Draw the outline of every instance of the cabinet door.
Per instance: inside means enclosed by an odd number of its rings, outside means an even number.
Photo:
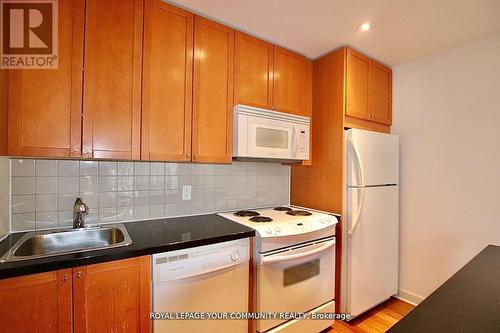
[[[274,106],[277,111],[285,112],[299,115],[303,115],[302,105],[304,77],[303,76],[304,72],[305,58],[302,56],[282,48],[274,46]]]
[[[302,96],[303,96],[302,103],[303,101],[302,110],[302,115],[306,116],[310,118],[310,123],[309,134],[310,138],[309,143],[309,160],[303,161],[301,165],[312,165],[313,143],[313,124],[312,126],[313,118],[312,116],[313,112],[313,62],[310,60],[305,60],[304,73],[304,80]]]
[[[150,256],[139,257],[80,267],[73,269],[74,299],[74,332],[78,333],[139,332],[150,333],[150,322],[149,318],[150,308]]]
[[[71,269],[36,274],[2,280],[0,282],[0,332],[65,333],[72,333],[72,288]]]
[[[235,104],[243,104],[268,109],[273,107],[273,45],[264,41],[237,31],[235,33],[235,61],[234,84]]]
[[[369,111],[369,92],[370,70],[370,59],[359,53],[351,49],[347,49],[347,71],[346,106],[346,115],[362,119],[371,120],[371,115]]]
[[[233,96],[233,72],[234,50],[234,30],[203,18],[195,16],[194,49],[193,108],[193,140],[192,145],[193,161],[213,163],[230,163],[232,158],[232,118]]]
[[[141,88],[142,45],[143,0],[87,0],[85,42],[85,70],[83,140],[84,158],[140,159]]]
[[[191,148],[192,79],[193,41],[193,14],[178,8],[169,5],[159,0],[147,0],[145,11],[144,64],[143,70],[144,80],[143,84],[142,137],[142,160],[152,160],[191,161]]]
[[[12,156],[57,157],[81,157],[81,115],[83,52],[84,9],[84,0],[59,1],[58,10],[58,69],[20,70],[9,70],[9,92],[8,111],[9,115],[8,138],[8,154]]]
[[[373,120],[373,121],[388,125],[391,125],[392,121],[392,70],[389,68],[372,60],[371,64],[370,75],[370,108]]]

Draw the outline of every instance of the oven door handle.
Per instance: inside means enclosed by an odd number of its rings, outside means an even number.
[[[282,255],[278,255],[262,256],[261,265],[272,263],[287,261],[292,260],[299,259],[311,256],[317,254],[326,250],[334,246],[335,246],[335,240],[331,240],[324,243],[320,246],[311,250],[294,254]]]

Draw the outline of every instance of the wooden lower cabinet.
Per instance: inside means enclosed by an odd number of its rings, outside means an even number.
[[[150,332],[150,323],[149,319],[150,307],[150,256],[141,257],[86,266],[73,269],[74,299],[74,333],[141,332]]]
[[[0,280],[0,332],[68,333],[72,332],[105,333],[111,332],[136,333],[150,332],[151,326],[149,318],[150,308],[150,256],[133,258],[56,271]]]
[[[0,280],[0,332],[48,332],[72,332],[72,288],[71,269],[43,273],[2,280]]]

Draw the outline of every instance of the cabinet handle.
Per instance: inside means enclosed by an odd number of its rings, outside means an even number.
[[[69,277],[68,274],[65,274],[63,278],[63,281],[67,281]]]
[[[82,273],[79,271],[77,273],[77,277],[78,279],[82,277]]]

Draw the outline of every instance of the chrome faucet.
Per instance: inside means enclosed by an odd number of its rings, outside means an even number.
[[[80,228],[84,228],[84,217],[88,212],[88,206],[83,202],[81,198],[76,198],[76,200],[74,204],[73,215],[73,228],[76,229]]]

